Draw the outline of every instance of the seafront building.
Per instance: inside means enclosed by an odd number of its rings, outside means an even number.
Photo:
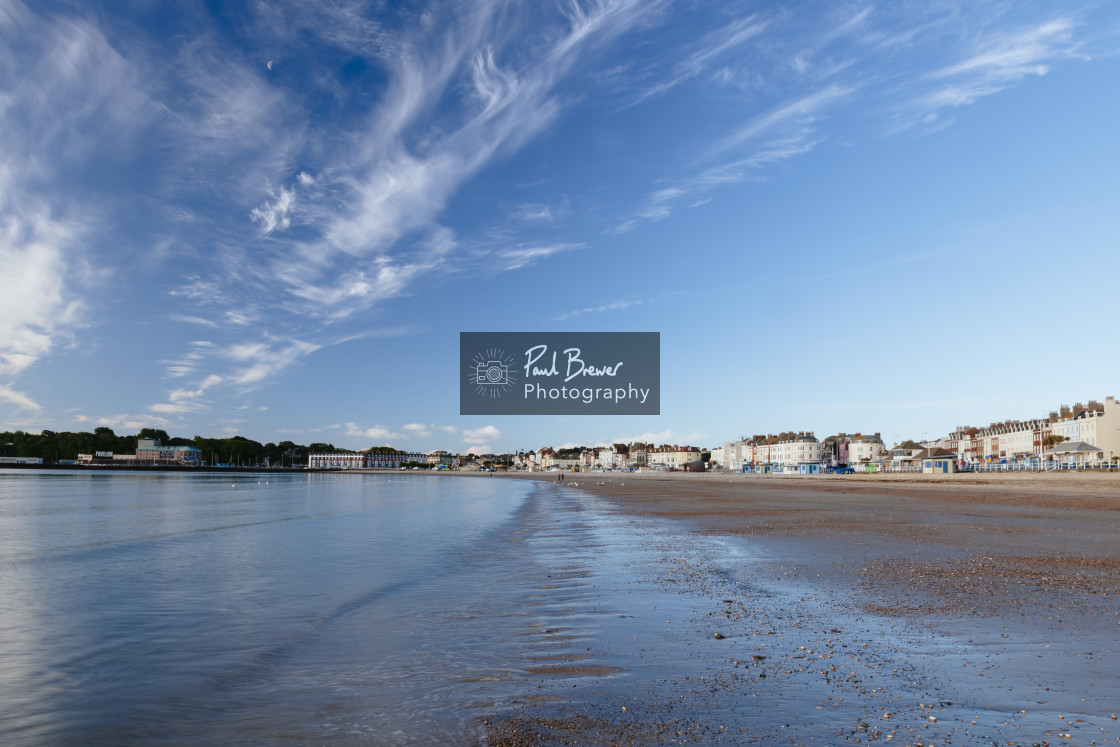
[[[1120,457],[1120,407],[1114,397],[1106,397],[1104,404],[1092,400],[1086,405],[1078,403],[1071,407],[1063,405],[1047,417],[1025,421],[1011,420],[992,424],[985,428],[960,426],[947,436],[928,445],[955,450],[961,464],[969,464],[1036,459],[1054,451],[1047,443],[1083,442],[1093,449],[1068,452],[1078,454],[1074,462],[1081,463],[1104,460],[1111,461]]]
[[[620,469],[635,466],[631,458],[630,445],[621,443],[617,443],[607,446],[594,451],[594,466],[604,469]]]
[[[634,442],[629,444],[619,443],[594,448],[578,447],[558,449],[546,448],[535,451],[520,451],[510,456],[510,463],[514,468],[531,471],[606,469],[698,469],[707,453],[698,447],[690,446],[666,445],[658,447],[642,442]]]
[[[729,441],[711,451],[710,463],[734,471],[756,471],[802,472],[811,473],[818,470],[822,460],[822,445],[811,431],[789,431],[778,434],[757,435],[735,441]]]
[[[821,445],[822,455],[822,464],[830,466],[841,466],[867,464],[881,461],[886,448],[879,432],[871,435],[839,433],[824,440]]]
[[[423,464],[428,462],[428,453],[379,450],[365,451],[340,451],[325,453],[311,453],[308,457],[308,467],[312,469],[397,469],[411,462]]]
[[[755,436],[744,448],[743,459],[747,462],[749,454],[749,464],[755,468],[765,465],[784,471],[810,471],[810,465],[820,466],[822,452],[821,445],[812,432],[800,432],[796,434],[785,434],[777,439],[770,437]],[[807,469],[801,470],[803,464]]]
[[[1105,462],[1114,463],[1120,460],[1120,406],[1115,397],[1106,397],[1103,403],[1093,400],[1087,404],[1063,405],[1047,417],[1023,421],[1011,420],[991,424],[985,428],[961,426],[946,436],[921,443],[905,441],[888,450],[879,432],[872,435],[839,433],[820,442],[810,432],[758,435],[724,443],[710,451],[710,465],[721,469],[789,473],[813,473],[814,466],[835,467],[847,466],[870,470],[915,471],[924,469],[949,471],[948,462],[954,462],[952,469],[981,465],[1025,465],[1052,462],[1075,466],[1091,466]]]
[[[443,466],[450,467],[455,464],[455,455],[445,450],[435,450],[427,453],[426,460],[429,465],[436,466]]]
[[[702,468],[702,453],[700,448],[691,446],[664,445],[650,449],[645,455],[650,469],[677,469],[681,470]]]
[[[174,446],[162,445],[158,439],[139,439],[137,448],[135,452],[135,460],[138,465],[160,465],[177,464],[191,466],[199,466],[202,461],[202,452],[194,446]]]

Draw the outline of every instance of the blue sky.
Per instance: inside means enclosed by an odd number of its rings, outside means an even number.
[[[1044,415],[1059,404],[1119,393],[1120,349],[1115,282],[1120,276],[1120,9],[1115,2],[701,3],[629,0],[441,3],[315,2],[0,1],[0,429],[89,429],[104,423],[125,434],[147,425],[185,436],[231,434],[358,447],[513,449],[638,439],[711,446],[742,435],[790,430],[882,432],[887,441],[944,433],[956,425]],[[487,330],[659,331],[662,339],[662,414],[657,417],[459,417],[457,333]]]

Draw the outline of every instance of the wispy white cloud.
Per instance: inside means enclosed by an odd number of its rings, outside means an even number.
[[[168,105],[167,129],[178,146],[176,166],[191,181],[180,190],[204,190],[243,203],[260,192],[260,185],[272,184],[291,173],[298,153],[306,141],[307,131],[303,112],[266,80],[265,72],[221,43],[210,31],[200,31],[172,51],[174,66],[173,80],[184,92]]]
[[[420,279],[445,267],[446,252],[403,252],[402,240],[444,230],[437,221],[453,192],[497,156],[515,150],[553,121],[563,105],[554,89],[590,47],[603,44],[633,26],[661,5],[633,0],[598,0],[589,3],[571,2],[562,7],[569,26],[533,58],[506,54],[505,40],[516,37],[506,25],[510,17],[494,4],[464,12],[442,32],[431,26],[397,39],[395,55],[387,59],[390,84],[370,119],[365,138],[345,153],[345,160],[319,177],[337,208],[310,225],[321,237],[301,244],[298,270],[286,255],[262,269],[271,278],[279,279],[303,315],[341,319],[405,292]],[[462,107],[433,127],[419,128],[420,114],[428,112],[456,85],[465,85],[473,94],[473,106]],[[517,269],[530,260],[559,250],[512,254],[503,269]],[[469,71],[466,81],[457,77],[460,70]],[[433,46],[432,35],[445,34]]]
[[[220,354],[239,364],[231,373],[223,377],[225,382],[242,387],[253,388],[277,375],[302,358],[320,349],[321,345],[293,339],[272,338],[263,342],[240,344],[233,344]]]
[[[198,275],[187,275],[181,284],[167,291],[168,296],[184,299],[198,305],[214,305],[220,303],[225,297],[224,290],[217,279],[207,280]]]
[[[72,276],[64,253],[74,253],[81,230],[71,225],[51,218],[48,210],[41,206],[21,206],[0,218],[0,264],[4,269],[0,277],[0,376],[15,377],[49,352],[60,334],[64,335],[81,321],[83,303],[66,279]],[[8,192],[14,185],[0,183],[0,206],[19,199]],[[4,175],[0,166],[0,181]]]
[[[518,206],[517,213],[517,219],[526,222],[534,223],[537,222],[550,222],[556,217],[549,205],[541,203],[525,203]]]
[[[786,103],[766,113],[757,115],[713,145],[706,156],[708,160],[720,158],[724,161],[692,175],[673,180],[671,184],[651,192],[635,216],[624,221],[614,228],[613,233],[620,234],[632,230],[643,221],[658,221],[669,217],[680,202],[688,200],[690,207],[698,207],[708,202],[707,195],[720,187],[744,182],[764,167],[811,151],[821,140],[813,125],[821,110],[852,93],[853,88],[832,85]],[[730,161],[726,156],[737,153]]]
[[[643,304],[645,302],[641,299],[633,300],[620,300],[611,303],[597,306],[593,306],[572,310],[551,318],[550,321],[564,321],[583,314],[597,313],[622,310]]]
[[[41,405],[24,393],[13,390],[10,386],[0,385],[0,402],[7,402],[14,405],[21,410],[42,410]]]
[[[214,345],[211,341],[192,341],[187,344],[189,350],[178,358],[165,361],[165,373],[168,378],[180,378],[194,373],[202,360],[209,356]]]
[[[542,259],[550,257],[560,253],[585,248],[585,244],[565,243],[545,246],[527,246],[503,250],[496,253],[500,268],[507,271],[522,268]]]
[[[298,361],[320,349],[320,345],[294,339],[269,336],[253,342],[239,342],[220,347],[208,341],[197,341],[190,344],[191,350],[166,368],[169,378],[179,378],[197,374],[202,366],[212,367],[225,361],[233,363],[220,373],[211,373],[200,379],[194,388],[179,387],[169,391],[167,401],[149,406],[150,411],[168,414],[178,414],[200,411],[208,407],[203,397],[221,384],[243,393],[250,392],[273,380]]]
[[[138,431],[147,427],[154,427],[165,428],[172,422],[160,416],[152,415],[139,415],[123,414],[103,416],[88,416],[79,414],[74,417],[74,422],[96,426],[106,426],[116,430]]]
[[[638,103],[663,94],[690,79],[695,78],[709,71],[715,62],[729,52],[749,41],[762,35],[770,25],[770,21],[755,15],[733,21],[725,27],[709,33],[696,43],[692,51],[676,63],[672,74],[669,78],[643,90],[633,103]],[[720,79],[721,70],[716,70],[714,77]]]
[[[188,402],[179,403],[170,402],[166,403],[158,403],[150,406],[149,411],[164,414],[182,414],[197,411],[203,408],[194,402],[186,403]]]
[[[282,63],[308,36],[324,40],[332,46],[366,59],[390,58],[399,48],[398,36],[371,15],[369,0],[332,0],[328,2],[268,3],[257,3],[246,9],[253,14],[253,25],[260,28],[263,37],[274,41],[275,49],[269,52],[274,65]],[[429,15],[417,20],[422,25],[429,25],[431,20]],[[261,65],[268,61],[261,58]]]
[[[199,316],[180,314],[172,314],[168,317],[173,321],[189,324],[193,324],[215,328],[219,325],[212,320],[203,318]]]
[[[703,204],[719,188],[756,178],[763,167],[812,151],[831,135],[821,121],[823,113],[851,114],[844,107],[858,91],[867,102],[886,99],[891,118],[889,132],[896,133],[920,125],[924,133],[949,125],[943,113],[970,104],[1035,75],[1044,75],[1057,60],[1084,57],[1073,34],[1078,26],[1072,9],[1065,15],[1008,30],[1008,8],[998,5],[968,11],[949,3],[935,4],[917,14],[869,4],[838,8],[825,28],[795,28],[800,17],[787,14],[742,19],[708,35],[698,48],[684,53],[666,79],[644,90],[639,100],[658,95],[703,72],[717,72],[716,59],[759,69],[771,69],[768,84],[756,78],[757,89],[798,90],[809,84],[816,87],[759,112],[714,141],[698,161],[719,161],[685,176],[664,179],[665,185],[649,193],[643,206],[615,226],[613,233],[626,233],[646,221],[664,220],[686,199],[689,206]],[[901,65],[895,58],[898,48],[936,48],[937,52],[912,56],[918,62]],[[963,28],[971,38],[955,61],[945,61],[959,46]],[[840,58],[824,55],[842,39],[848,42]],[[799,78],[781,77],[780,61]],[[759,52],[748,58],[743,52],[748,48]],[[767,99],[753,92],[751,102]]]
[[[295,190],[281,187],[278,193],[272,199],[253,209],[250,213],[250,218],[261,225],[261,229],[264,234],[270,234],[278,230],[285,230],[291,227],[291,214],[296,196]],[[306,176],[302,171],[300,176]]]
[[[938,129],[947,123],[938,121],[944,111],[970,105],[981,99],[1011,87],[1029,76],[1045,76],[1055,61],[1078,57],[1078,45],[1072,37],[1076,25],[1072,18],[1056,18],[1042,23],[1008,32],[995,32],[980,37],[965,58],[939,68],[923,76],[915,84],[923,92],[907,100],[897,112],[891,127],[891,132],[899,132],[918,125]]]
[[[66,192],[67,169],[94,154],[112,155],[159,115],[134,67],[118,53],[94,25],[79,18],[56,22],[39,17],[18,0],[6,1],[0,26],[0,267],[0,320],[0,376],[16,376],[55,348],[58,340],[81,323],[87,310],[84,293],[95,278],[84,250],[90,233],[100,226],[97,192],[81,196]]]
[[[877,38],[878,32],[867,33],[868,20],[874,10],[873,5],[866,5],[851,11],[841,4],[836,12],[842,14],[821,33],[813,36],[790,60],[790,66],[799,74],[804,75],[810,72],[814,58],[826,47],[839,39],[851,35],[859,34],[865,37]],[[830,63],[826,73],[831,74],[847,65]],[[871,40],[864,37],[864,44]]]
[[[791,132],[798,135],[798,140],[802,139],[801,135],[814,120],[820,110],[851,94],[854,87],[832,84],[821,89],[797,98],[764,114],[753,117],[741,127],[720,140],[713,150],[715,153],[726,152],[747,143],[766,137],[772,142],[783,142],[788,140]]]
[[[168,397],[168,402],[156,404],[149,407],[149,411],[167,414],[180,414],[202,410],[206,406],[198,400],[205,394],[206,390],[220,382],[220,377],[211,377],[195,389],[176,389],[169,392]]]

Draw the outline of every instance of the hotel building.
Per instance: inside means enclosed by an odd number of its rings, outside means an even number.
[[[684,469],[692,465],[698,465],[702,462],[701,451],[698,447],[670,445],[663,445],[646,451],[646,458],[650,469]]]
[[[138,439],[138,445],[135,451],[135,462],[139,465],[180,465],[199,466],[201,462],[201,452],[198,448],[191,446],[174,446],[162,445],[158,439]]]
[[[791,432],[774,437],[755,435],[742,446],[742,459],[744,463],[756,466],[766,464],[783,468],[790,467],[798,467],[803,464],[820,464],[822,451],[821,445],[812,432],[800,432],[795,434]]]
[[[312,469],[398,469],[409,462],[428,463],[428,455],[423,453],[412,453],[396,451],[339,451],[328,453],[311,453],[308,457],[308,467]]]

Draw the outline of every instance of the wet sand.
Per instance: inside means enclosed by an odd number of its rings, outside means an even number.
[[[730,475],[585,473],[565,476],[565,487],[548,485],[585,532],[553,547],[556,559],[583,556],[587,561],[556,588],[549,625],[568,636],[550,653],[555,661],[524,662],[521,675],[534,700],[496,711],[484,720],[490,744],[840,743],[881,741],[902,744],[1120,744],[1120,612],[1120,474],[1003,474],[935,477],[884,475],[773,477]]]

